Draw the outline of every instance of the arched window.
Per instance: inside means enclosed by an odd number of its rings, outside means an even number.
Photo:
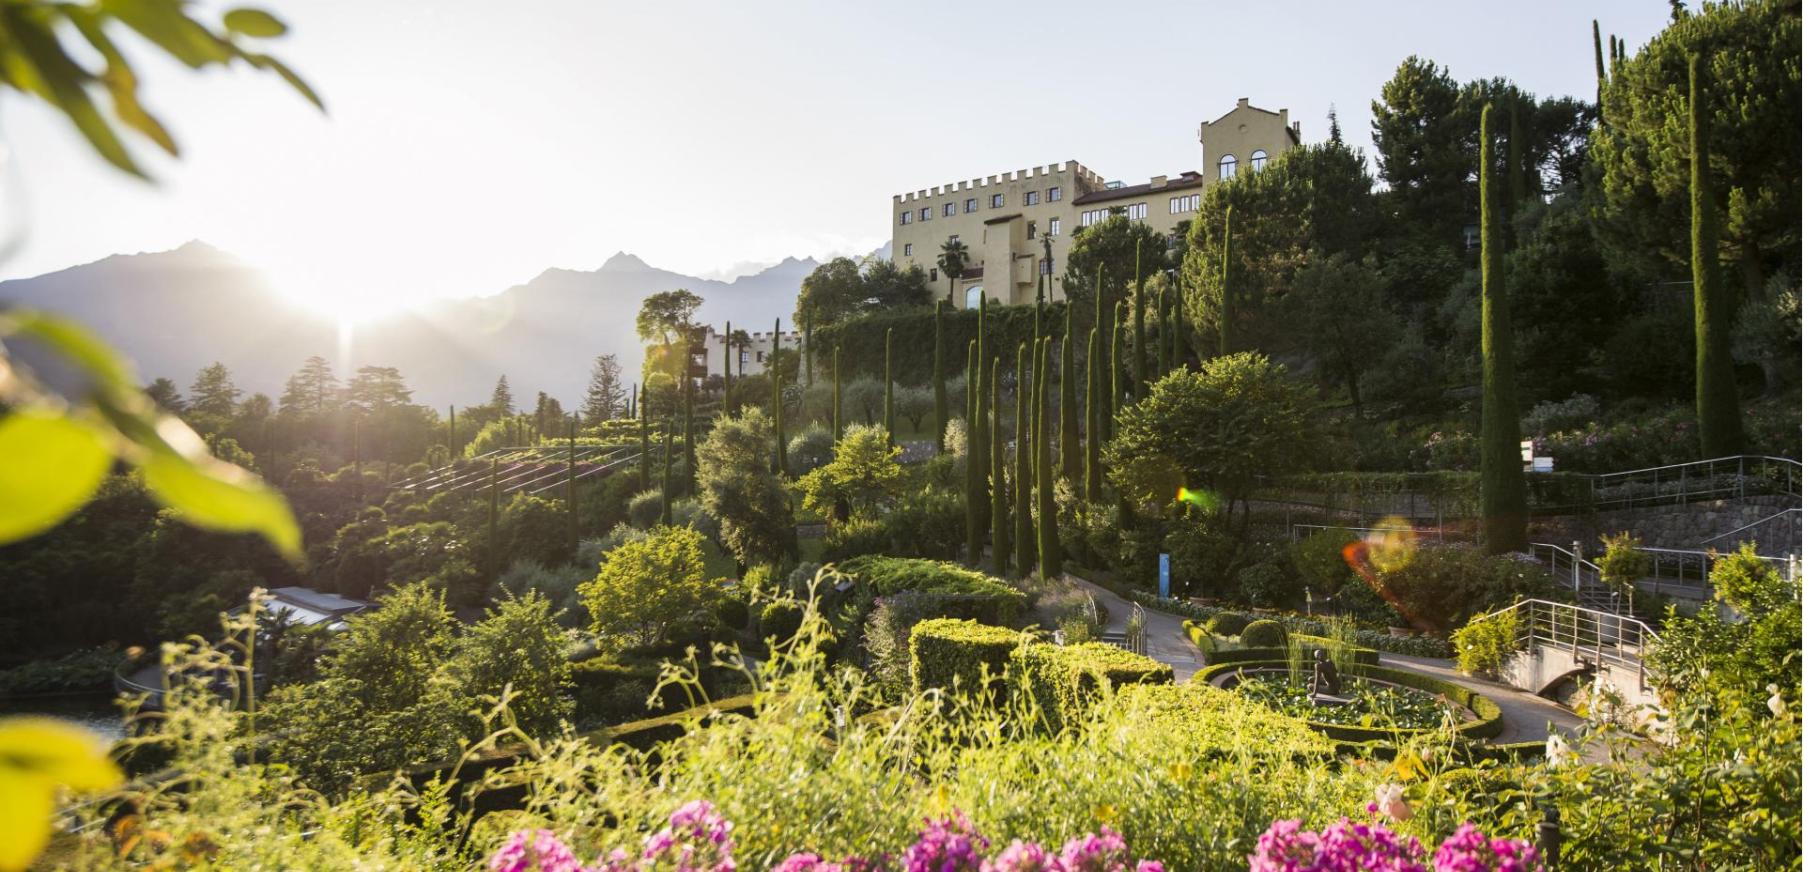
[[[983,296],[983,289],[980,285],[968,288],[966,292],[966,308],[972,310],[978,309]]]
[[[1233,178],[1237,168],[1237,160],[1233,154],[1226,154],[1220,160],[1218,164],[1219,168],[1219,179],[1224,180]]]
[[[1251,170],[1258,171],[1263,169],[1268,159],[1268,155],[1263,149],[1253,151],[1251,158]]]

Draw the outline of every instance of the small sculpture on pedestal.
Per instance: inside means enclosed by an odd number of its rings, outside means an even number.
[[[1311,696],[1329,696],[1338,697],[1342,690],[1341,680],[1336,667],[1329,657],[1326,649],[1315,649],[1314,656],[1313,674],[1310,681],[1309,689]]]

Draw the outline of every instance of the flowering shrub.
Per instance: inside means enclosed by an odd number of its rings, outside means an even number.
[[[1434,853],[1431,867],[1424,862],[1427,853],[1415,837],[1404,838],[1380,824],[1357,823],[1344,818],[1319,832],[1303,830],[1299,820],[1275,820],[1258,841],[1256,852],[1249,857],[1250,872],[1429,872],[1530,872],[1542,869],[1536,849],[1524,842],[1506,839],[1486,839],[1474,825],[1466,823]]]
[[[573,853],[550,829],[518,830],[488,859],[489,872],[642,872],[673,867],[676,872],[735,872],[731,826],[707,801],[695,799],[671,814],[669,826],[647,838],[641,856],[634,858],[620,848],[593,867],[582,866]],[[928,819],[915,842],[902,853],[905,872],[1128,872],[1164,872],[1163,863],[1143,859],[1133,865],[1124,839],[1109,827],[1069,840],[1056,855],[1037,843],[1016,839],[994,857],[986,857],[991,841],[978,833],[960,811],[946,818]],[[772,867],[774,872],[875,872],[888,866],[889,857],[849,857],[836,863],[811,852],[795,852]]]

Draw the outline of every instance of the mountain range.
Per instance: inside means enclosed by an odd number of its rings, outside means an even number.
[[[517,403],[530,404],[536,391],[545,391],[570,408],[580,401],[595,356],[614,352],[627,373],[637,373],[643,355],[634,322],[642,298],[656,292],[686,287],[704,299],[697,318],[720,329],[726,321],[756,331],[790,318],[801,282],[818,264],[811,258],[790,258],[730,281],[711,280],[657,268],[626,252],[614,253],[597,270],[548,269],[531,280],[488,296],[438,301],[357,327],[342,345],[337,323],[276,293],[259,270],[204,242],[194,241],[170,251],[114,256],[44,275],[0,282],[0,305],[33,307],[70,316],[96,331],[134,361],[144,381],[166,376],[185,389],[199,369],[217,360],[229,368],[239,389],[278,396],[284,381],[312,354],[326,357],[342,380],[361,365],[397,366],[418,402],[440,408],[486,402],[497,378],[505,373]],[[26,363],[34,363],[30,349],[19,350]]]

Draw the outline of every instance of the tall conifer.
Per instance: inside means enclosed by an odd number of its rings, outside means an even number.
[[[889,328],[885,335],[884,378],[884,426],[889,446],[893,448],[896,444],[895,423],[894,386],[892,363],[893,328]]]
[[[1101,499],[1101,422],[1103,390],[1101,386],[1100,370],[1101,360],[1099,328],[1092,327],[1089,335],[1087,364],[1086,395],[1087,418],[1085,484],[1084,494],[1086,501],[1095,502]]]
[[[1038,532],[1039,568],[1042,579],[1060,577],[1062,564],[1057,535],[1057,517],[1054,491],[1055,485],[1052,457],[1048,441],[1050,431],[1048,382],[1051,375],[1050,347],[1053,340],[1047,338],[1041,342],[1039,376],[1034,387],[1039,406],[1036,430],[1036,454],[1038,461],[1035,479],[1038,493]]]
[[[843,436],[841,359],[840,350],[835,343],[833,355],[832,433],[835,445]],[[943,425],[941,431],[941,449],[943,449]]]
[[[1060,396],[1059,409],[1060,431],[1059,455],[1061,468],[1060,473],[1074,484],[1082,474],[1081,443],[1078,415],[1079,409],[1077,400],[1073,307],[1067,305],[1062,348],[1062,365],[1059,378]]]
[[[978,565],[981,555],[981,515],[979,509],[980,492],[977,482],[980,468],[975,440],[976,428],[974,424],[975,410],[975,394],[979,393],[980,378],[978,374],[977,343],[973,339],[967,346],[966,379],[965,460],[966,534],[966,562],[973,566]]]
[[[990,486],[991,510],[991,545],[995,574],[1005,577],[1009,570],[1009,525],[1007,493],[1004,432],[999,382],[1000,356],[992,359],[988,380],[989,404],[991,413],[990,430],[990,452],[993,459]]]
[[[1148,364],[1146,324],[1146,299],[1145,280],[1141,261],[1143,240],[1136,240],[1135,285],[1132,304],[1133,310],[1133,366],[1131,392],[1136,401],[1143,396],[1148,379]]]
[[[934,389],[935,439],[935,449],[938,454],[945,454],[945,431],[948,423],[949,409],[944,367],[943,317],[944,301],[935,300],[933,326],[932,376]],[[837,360],[835,356],[835,379],[837,379]],[[838,435],[835,422],[835,440]]]
[[[1231,281],[1231,268],[1232,214],[1233,208],[1230,204],[1225,211],[1220,272],[1220,294],[1218,346],[1217,353],[1223,357],[1232,351],[1234,322],[1237,316],[1237,309]]]
[[[1485,527],[1485,546],[1492,554],[1520,550],[1526,547],[1525,488],[1519,450],[1519,420],[1515,389],[1509,304],[1503,261],[1503,244],[1498,211],[1501,193],[1497,186],[1492,122],[1493,106],[1485,105],[1480,121],[1480,210],[1482,322],[1481,329],[1483,375],[1481,500]]]
[[[1701,447],[1705,457],[1729,456],[1741,452],[1743,436],[1730,347],[1733,303],[1722,283],[1718,261],[1719,227],[1709,172],[1710,153],[1708,108],[1703,59],[1695,54],[1689,60],[1690,95],[1688,120],[1691,151],[1690,182],[1694,326],[1696,351],[1695,399]]]
[[[784,476],[788,475],[787,453],[782,384],[782,375],[777,365],[781,344],[780,317],[775,322],[770,360],[770,365],[767,369],[771,379],[772,387],[774,434],[775,443],[773,468],[776,473]]]
[[[1015,469],[1013,481],[1015,563],[1019,572],[1024,575],[1032,568],[1037,551],[1032,520],[1032,503],[1034,455],[1032,451],[1032,408],[1030,389],[1030,373],[1032,365],[1027,342],[1021,342],[1017,349],[1016,373],[1015,444]]]

